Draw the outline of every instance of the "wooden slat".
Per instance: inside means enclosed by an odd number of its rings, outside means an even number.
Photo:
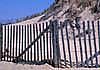
[[[63,34],[64,32],[63,31],[63,27],[61,22],[60,23],[61,31],[62,43],[63,47],[64,59],[64,63],[65,65],[64,66],[68,65],[66,63],[66,57],[65,46],[64,38]]]
[[[3,58],[4,56],[4,62],[5,60],[6,51],[5,53],[6,46],[6,26],[4,26],[4,33],[5,31],[4,40],[4,53]]]
[[[95,32],[94,25],[94,21],[92,21],[92,23],[93,35],[94,45],[95,53],[97,53],[97,49],[96,40]],[[98,59],[96,55],[96,68],[98,68]]]
[[[99,41],[98,39],[99,43],[98,41],[99,45],[99,52],[100,50],[100,21],[97,22],[98,28],[98,37]]]
[[[12,46],[12,33],[13,29],[12,31],[12,26],[11,24],[10,33],[10,51],[9,49],[10,55],[10,60],[11,62],[11,58]]]
[[[41,36],[40,41],[40,48],[41,60],[42,62],[42,36]],[[39,24],[39,29],[41,35],[41,33],[41,24]]]
[[[44,54],[43,52],[44,56],[44,61],[45,59],[45,35],[43,33],[43,42]],[[43,30],[43,32],[45,28],[44,27],[44,23],[42,24]]]
[[[28,52],[29,48],[31,48],[34,43],[37,42],[40,37],[44,35],[43,34],[47,32],[47,31],[50,27],[52,25],[49,25],[46,29],[45,28],[43,32],[40,33],[42,34],[39,34],[39,36],[27,47],[19,56],[15,57],[14,61],[15,60],[17,59],[15,58],[18,58],[22,56],[22,55],[26,53],[27,50]]]
[[[52,64],[52,38],[51,40],[52,34],[51,35],[52,31],[50,30],[49,32],[50,36],[49,35],[49,40],[50,44],[49,42],[50,46],[50,64]],[[51,29],[51,25],[50,28]],[[51,24],[51,21],[50,22]]]
[[[29,44],[29,25],[27,25],[27,47]],[[27,52],[27,61],[29,61],[29,49]]]
[[[17,52],[18,45],[17,47],[18,43],[17,45],[18,41],[18,26],[16,26],[16,47],[15,45],[16,49],[15,54],[16,58],[18,54],[17,55],[18,51]],[[20,50],[20,49],[19,48],[19,50]]]
[[[74,45],[75,53],[76,63],[76,67],[78,67],[78,57],[77,50],[76,41],[75,32],[75,31],[72,27],[73,33]]]
[[[36,44],[34,42],[34,61],[36,61]],[[33,23],[33,34],[34,38],[33,36],[34,40],[32,41],[34,41],[36,36],[34,35],[36,34],[35,25]]]
[[[22,37],[22,46],[21,44],[22,48],[21,53],[23,52],[23,44],[24,46],[23,42],[24,44],[23,37],[24,39],[23,34],[23,29],[24,31],[23,26],[22,24],[22,31],[21,29],[22,34],[21,39]],[[23,60],[23,55],[22,58]],[[20,55],[20,54],[19,53],[19,55]]]
[[[13,26],[13,52],[12,50],[13,56],[13,60],[15,56],[15,54],[14,56],[15,49],[14,45],[15,43],[15,26]]]
[[[81,40],[80,28],[77,28],[79,37],[79,41],[80,51],[81,59],[81,63],[83,63],[83,53]],[[77,23],[76,21],[76,25],[79,26],[81,26]],[[81,64],[81,68],[83,65],[84,64]]]
[[[88,59],[87,51],[87,47],[86,38],[86,34],[85,29],[86,31],[85,22],[83,22],[83,27],[84,39],[84,43],[85,55],[85,59]],[[89,66],[88,62],[86,62],[87,68]]]
[[[19,34],[18,32],[19,36],[19,52],[18,50],[19,54],[16,56],[20,55],[21,45],[20,46],[21,42],[21,25],[19,25]]]
[[[30,44],[32,41],[32,26],[31,28],[32,25],[30,23],[30,31],[29,29],[30,33]],[[30,58],[32,62],[32,48],[34,47],[31,47],[30,54]]]
[[[90,61],[92,59],[93,60],[96,56],[100,55],[100,51],[96,52],[98,53],[92,54],[94,55],[85,60],[83,64],[85,64],[85,63]],[[93,67],[93,66],[92,65],[92,67]]]
[[[26,49],[26,26],[25,24],[25,29],[24,38],[25,36],[24,41],[24,49]],[[26,52],[23,54],[25,54],[24,57],[25,62],[26,60]]]
[[[46,36],[46,44],[47,50],[46,48],[47,52],[47,62],[49,60],[49,56],[48,45],[48,31],[47,29]],[[46,22],[46,29],[48,26],[48,22]]]
[[[53,21],[49,24],[52,24],[52,29],[51,27],[52,33],[52,38],[53,50],[53,59],[54,65],[55,67],[59,67],[60,65],[60,58],[61,60],[60,54],[59,41],[59,35],[58,24],[57,20]]]
[[[36,50],[37,54],[37,61],[39,61],[39,43],[37,39],[37,52]],[[36,35],[38,38],[38,25],[36,23]]]
[[[8,33],[7,40],[7,44],[8,44],[6,49],[7,57],[7,62],[8,60],[9,56],[8,58],[9,52],[9,24],[8,26],[7,35]]]
[[[88,36],[89,40],[88,38],[89,43],[90,55],[90,57],[92,57],[92,51],[91,40],[91,38],[90,33],[89,31]],[[90,22],[88,21],[87,20],[88,26],[88,30],[90,31]],[[91,66],[93,66],[93,60],[91,59]]]
[[[69,56],[70,65],[72,68],[72,60],[70,48],[69,38],[68,33],[68,27],[67,23],[68,25],[67,21],[63,22],[65,23],[66,33],[67,42],[68,46],[68,50]]]

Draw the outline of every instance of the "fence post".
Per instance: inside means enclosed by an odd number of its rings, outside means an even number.
[[[49,23],[51,23],[51,27],[52,37],[53,51],[53,59],[54,67],[59,67],[60,61],[60,54],[59,41],[59,35],[58,24],[57,20],[52,21]]]
[[[2,44],[3,40],[2,42],[3,34],[2,24],[0,24],[0,61],[2,61]]]

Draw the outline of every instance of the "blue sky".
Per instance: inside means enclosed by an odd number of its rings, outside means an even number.
[[[0,21],[5,20],[19,18],[29,15],[41,12],[45,9],[49,7],[54,1],[55,0],[0,0]]]

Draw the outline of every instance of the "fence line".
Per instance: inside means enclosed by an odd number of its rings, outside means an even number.
[[[45,23],[37,24],[18,25],[14,24],[6,25],[0,25],[0,60],[3,61],[18,62],[33,63],[37,64],[48,63],[56,67],[74,67],[72,66],[79,67],[96,67],[96,68],[100,67],[100,46],[100,25],[98,20],[97,22],[91,21],[93,22],[87,21],[88,22],[83,21],[82,23],[76,22],[73,26],[73,24],[66,20],[63,22],[59,22],[56,20],[52,21],[50,21]]]

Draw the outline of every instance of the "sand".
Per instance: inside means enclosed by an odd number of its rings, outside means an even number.
[[[0,62],[0,70],[100,70],[100,68],[90,68],[92,69],[86,68],[55,68],[47,64],[41,65],[36,65],[22,64],[18,64],[10,62]]]

